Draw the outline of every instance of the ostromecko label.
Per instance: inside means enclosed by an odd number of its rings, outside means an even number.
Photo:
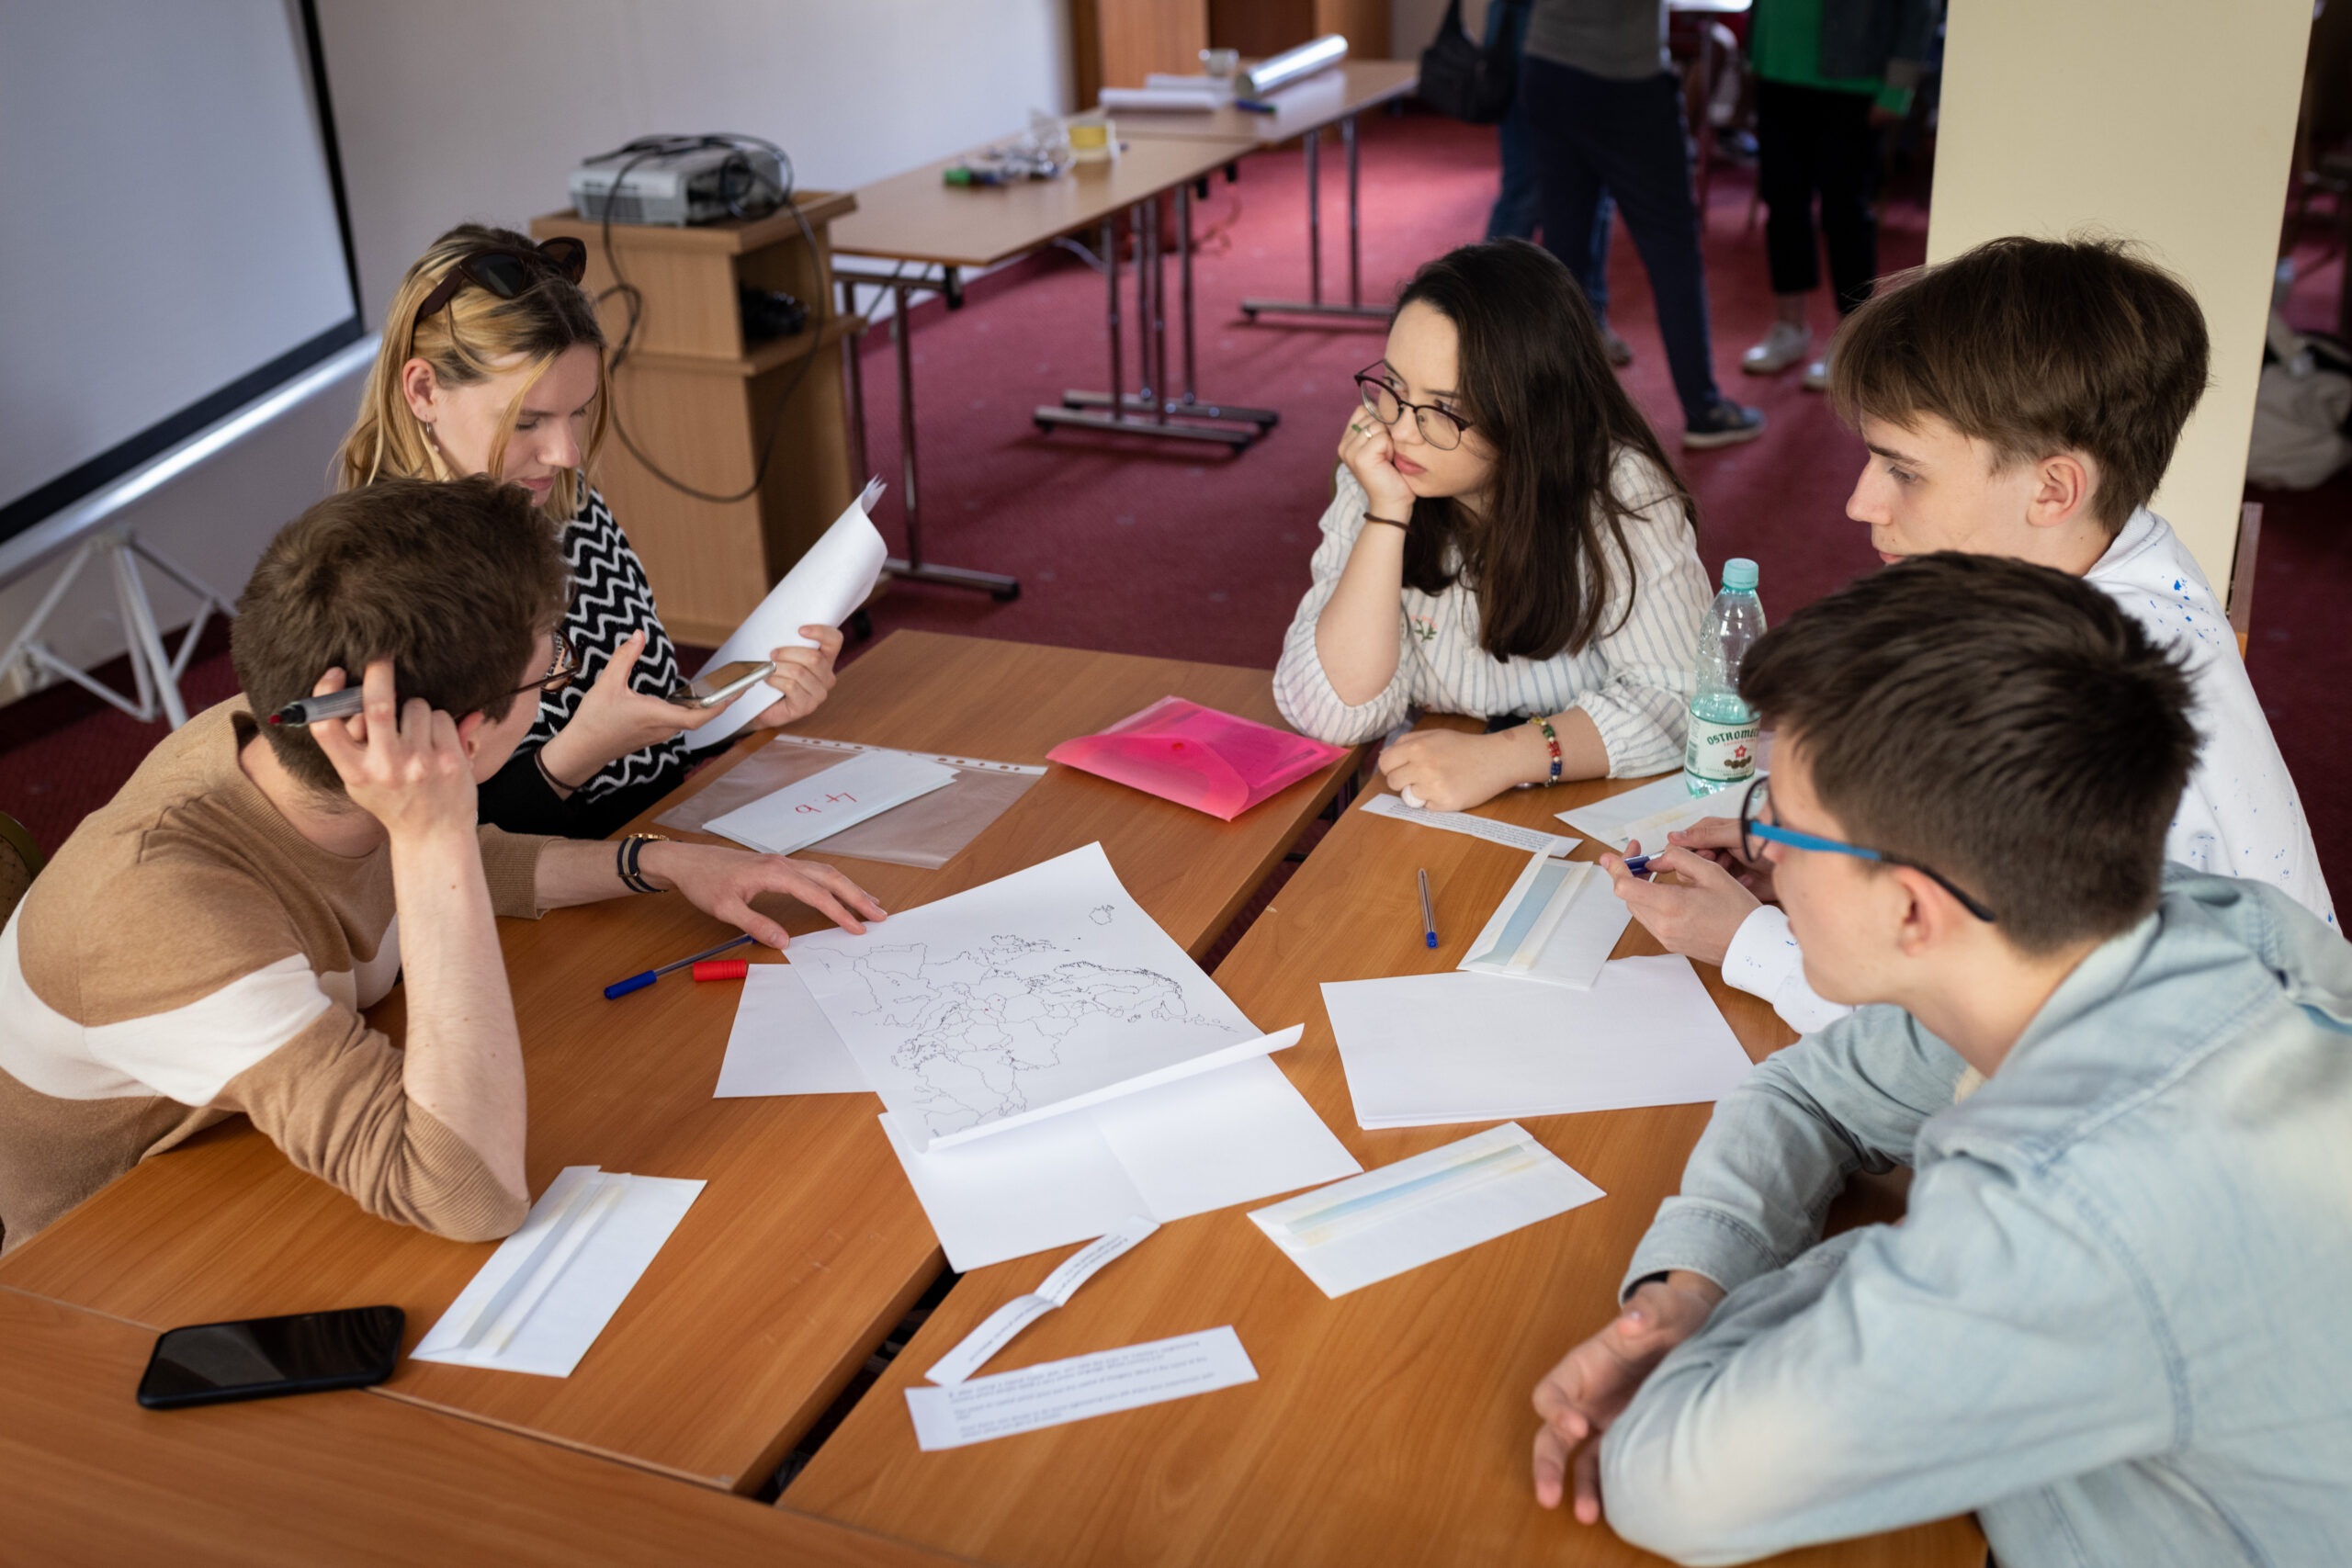
[[[1691,722],[1687,741],[1685,771],[1693,777],[1722,784],[1736,783],[1751,777],[1755,770],[1761,717],[1740,725]]]

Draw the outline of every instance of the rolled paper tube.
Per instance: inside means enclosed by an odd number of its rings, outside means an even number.
[[[745,978],[748,971],[748,961],[738,960],[707,960],[696,963],[692,967],[692,976],[695,982],[720,980],[740,980]]]

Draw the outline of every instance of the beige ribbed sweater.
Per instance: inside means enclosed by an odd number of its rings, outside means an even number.
[[[526,1211],[453,1132],[404,1097],[401,1050],[361,1016],[396,980],[401,962],[389,847],[355,860],[333,854],[303,839],[239,768],[236,751],[254,728],[242,696],[207,711],[159,745],[112,802],[88,818],[59,851],[0,934],[0,1248],[11,1249],[131,1166],[233,1114],[243,1113],[300,1168],[334,1184],[370,1213],[458,1238],[503,1235]],[[481,829],[480,838],[492,905],[499,915],[537,916],[534,879],[543,840]]]

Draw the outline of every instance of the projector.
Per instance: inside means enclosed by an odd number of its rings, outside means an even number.
[[[705,222],[775,205],[784,188],[781,163],[774,153],[757,147],[732,145],[699,137],[655,138],[584,161],[569,177],[569,192],[576,214],[584,220],[680,226]]]

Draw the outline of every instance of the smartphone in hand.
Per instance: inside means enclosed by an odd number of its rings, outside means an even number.
[[[771,674],[775,668],[773,660],[756,661],[735,661],[703,672],[693,680],[673,689],[666,697],[669,702],[685,707],[707,708],[718,705]]]
[[[385,1381],[394,1369],[404,1327],[404,1313],[397,1306],[383,1305],[173,1328],[159,1337],[136,1394],[141,1406],[165,1409],[333,1389],[361,1387]]]

